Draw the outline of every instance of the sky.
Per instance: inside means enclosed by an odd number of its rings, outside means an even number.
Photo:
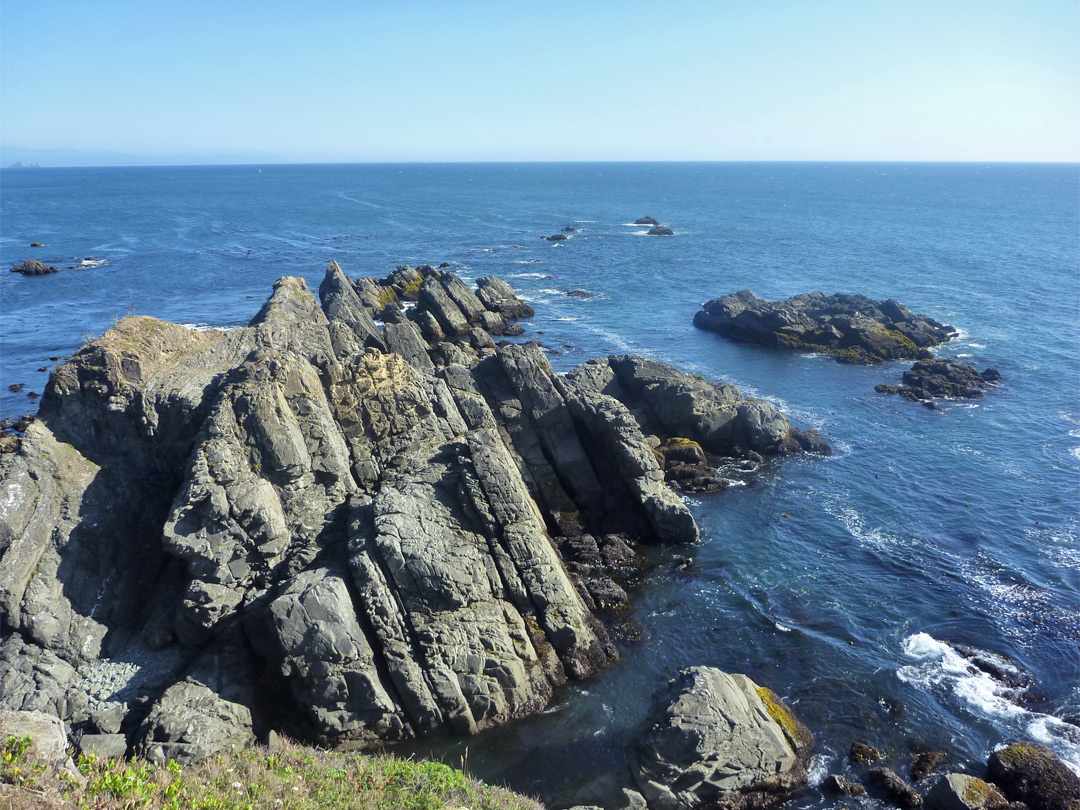
[[[1080,161],[1080,4],[1075,0],[728,0],[645,2],[365,0],[125,2],[117,0],[0,0],[0,162],[34,159],[46,166],[99,163],[711,160]]]

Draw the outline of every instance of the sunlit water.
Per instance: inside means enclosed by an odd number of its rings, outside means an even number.
[[[546,714],[468,740],[421,749],[457,764],[465,755],[473,772],[549,798],[622,761],[625,742],[644,716],[650,695],[682,665],[706,664],[746,673],[784,696],[817,736],[815,775],[842,768],[852,738],[872,742],[903,764],[912,751],[943,750],[956,766],[983,760],[995,746],[1015,738],[1040,739],[1080,770],[1080,729],[1064,721],[1080,716],[1080,257],[1076,166],[841,164],[532,165],[247,167],[3,170],[1,254],[5,267],[27,257],[66,267],[91,256],[107,264],[33,279],[2,272],[2,413],[13,416],[33,407],[25,392],[41,390],[52,362],[130,311],[192,324],[235,325],[248,321],[281,275],[302,275],[314,289],[333,258],[352,276],[385,274],[397,264],[447,261],[468,281],[492,272],[511,282],[538,310],[526,336],[542,340],[559,371],[596,355],[631,352],[660,358],[780,404],[797,424],[822,430],[837,450],[833,457],[787,460],[738,488],[688,500],[703,531],[700,546],[657,551],[655,572],[632,597],[645,640],[624,649],[624,659],[588,681],[562,689]],[[737,345],[691,327],[700,302],[744,288],[771,299],[817,290],[893,298],[962,330],[939,354],[1001,370],[1006,383],[979,402],[931,410],[872,391],[877,382],[896,382],[907,364],[852,368],[826,358]],[[946,641],[1004,653],[1034,676],[1039,696],[1021,703],[959,657]],[[652,214],[677,232],[671,238],[649,237],[628,222]],[[564,243],[541,241],[567,224],[582,229]],[[695,558],[685,571],[675,567],[675,554]],[[805,806],[830,803],[812,790]]]

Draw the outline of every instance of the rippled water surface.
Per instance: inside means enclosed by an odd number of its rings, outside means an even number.
[[[301,275],[316,289],[328,262],[336,258],[349,276],[384,275],[397,264],[447,261],[467,280],[492,272],[511,282],[537,309],[527,335],[543,341],[559,371],[598,354],[634,352],[660,358],[781,404],[796,424],[820,429],[838,450],[832,458],[787,460],[728,492],[689,501],[704,533],[700,546],[656,552],[656,570],[633,598],[645,638],[596,678],[561,690],[549,712],[489,734],[432,749],[455,764],[465,755],[473,772],[549,797],[621,762],[627,735],[643,718],[650,695],[682,665],[707,664],[749,674],[787,698],[818,738],[815,774],[841,769],[852,738],[869,740],[903,763],[914,750],[943,750],[958,764],[984,759],[993,747],[1017,736],[1046,742],[1080,770],[1080,692],[1080,261],[1077,166],[845,164],[581,164],[250,167],[3,170],[0,250],[5,267],[27,257],[66,268],[90,257],[105,263],[33,279],[2,272],[2,414],[11,417],[34,407],[25,392],[41,390],[52,363],[130,311],[193,324],[236,325],[252,317],[280,275]],[[744,288],[771,299],[817,290],[893,298],[962,330],[939,354],[1000,369],[1006,383],[975,404],[948,404],[935,412],[873,391],[878,382],[896,382],[907,364],[851,368],[824,358],[737,345],[691,327],[700,302]],[[1002,653],[1035,678],[1036,689],[1023,701],[957,655],[951,643]],[[671,238],[649,237],[628,222],[650,214],[677,231]],[[582,229],[564,243],[541,241],[567,224]],[[826,803],[812,790],[803,805]],[[675,555],[694,557],[681,571]],[[593,297],[566,297],[577,288]]]

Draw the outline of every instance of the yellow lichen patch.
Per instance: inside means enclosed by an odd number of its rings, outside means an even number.
[[[981,807],[988,804],[1001,805],[1007,803],[1002,795],[992,786],[981,779],[972,778],[967,781],[964,791],[964,801],[970,807]]]
[[[1038,749],[1033,745],[1029,743],[1016,743],[998,752],[998,757],[1006,764],[1012,767],[1017,767],[1033,759],[1039,759],[1041,755]]]
[[[401,296],[404,300],[415,301],[418,299],[418,292],[423,282],[423,277],[419,277],[403,285]]]
[[[380,310],[391,304],[401,304],[397,294],[392,287],[383,287],[380,292],[378,299]]]
[[[756,692],[763,703],[771,718],[780,725],[793,748],[797,750],[800,746],[802,736],[797,720],[772,690],[766,687],[757,687]]]

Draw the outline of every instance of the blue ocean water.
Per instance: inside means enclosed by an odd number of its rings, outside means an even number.
[[[828,459],[791,459],[724,493],[690,500],[704,537],[697,547],[657,551],[657,570],[633,597],[644,640],[626,648],[623,660],[586,682],[564,688],[547,713],[478,737],[419,749],[548,799],[621,761],[627,736],[643,718],[650,696],[678,667],[702,663],[748,674],[785,697],[818,737],[814,774],[843,770],[851,740],[869,740],[899,763],[918,750],[945,750],[955,766],[972,765],[1010,738],[1040,739],[1080,770],[1080,711],[1080,173],[1076,165],[782,164],[484,164],[2,170],[0,174],[0,262],[39,258],[63,268],[91,255],[107,264],[35,278],[0,272],[0,409],[6,417],[34,408],[25,391],[42,391],[51,357],[64,356],[129,312],[215,327],[246,323],[281,275],[301,275],[316,289],[328,262],[337,259],[349,276],[384,275],[398,264],[448,261],[467,281],[492,272],[513,284],[538,310],[525,335],[544,342],[558,371],[596,355],[631,352],[658,357],[780,404],[798,425],[821,429],[838,451]],[[931,410],[872,391],[875,383],[897,381],[907,363],[853,368],[822,357],[737,345],[691,327],[699,303],[745,287],[770,300],[816,290],[893,298],[962,330],[938,354],[1000,369],[1006,383],[978,402]],[[1003,653],[1033,675],[1039,696],[1023,703],[965,663],[946,642]],[[628,223],[647,214],[674,228],[676,236],[659,239]],[[581,229],[562,244],[541,241],[567,224]],[[802,806],[830,803],[812,790]],[[693,556],[690,568],[677,569],[675,555]],[[575,288],[594,293],[589,299],[565,296]]]

